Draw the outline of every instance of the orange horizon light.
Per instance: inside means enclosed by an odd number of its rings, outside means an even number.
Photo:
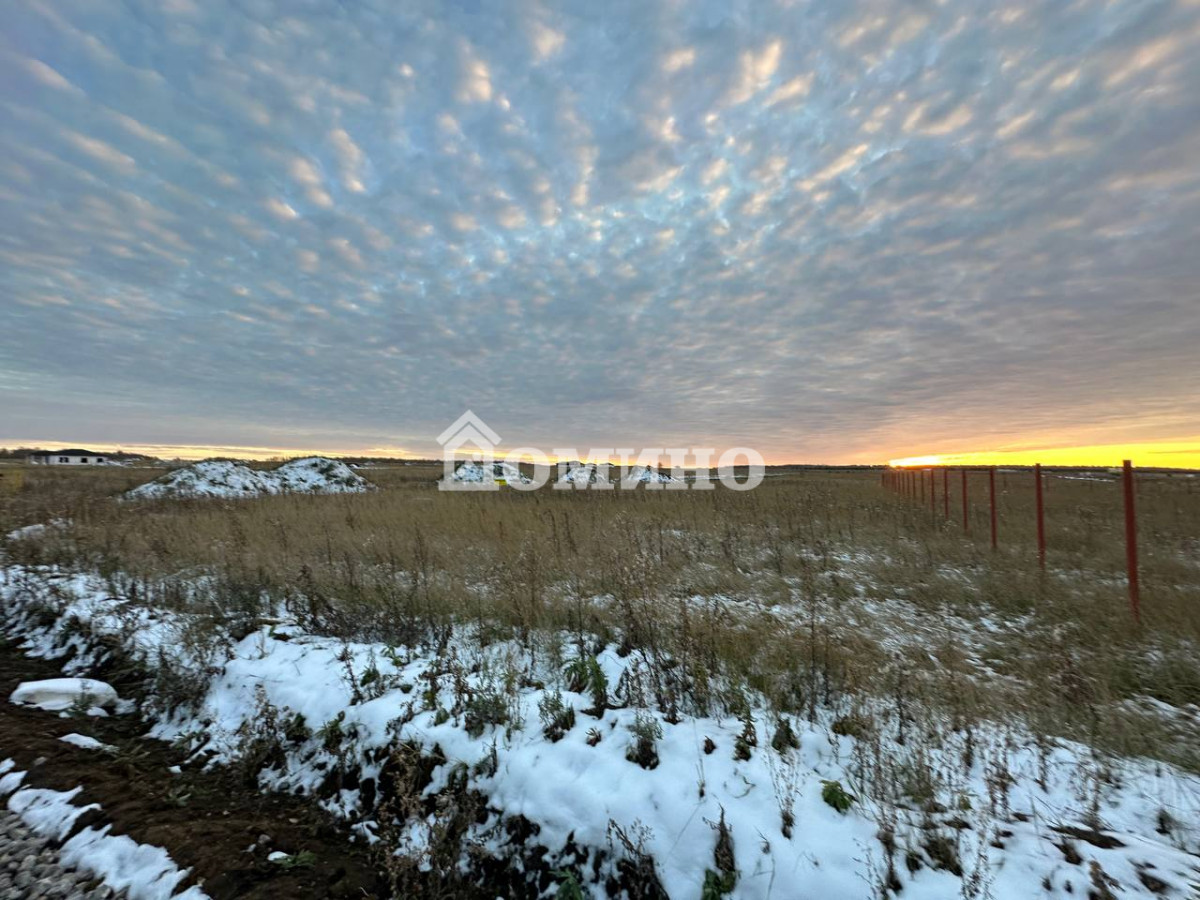
[[[897,468],[928,466],[1028,466],[1039,463],[1050,466],[1075,466],[1091,468],[1119,468],[1127,458],[1140,468],[1200,469],[1200,438],[1195,440],[1097,445],[1021,448],[908,456],[889,459],[888,465]]]

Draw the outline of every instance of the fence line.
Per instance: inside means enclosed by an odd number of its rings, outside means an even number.
[[[916,468],[885,469],[881,477],[881,487],[908,500],[924,505],[926,498],[925,476],[928,472],[928,499],[931,515],[937,516],[936,469],[941,468],[943,518],[950,521],[950,467],[922,467]],[[1140,623],[1140,589],[1136,511],[1136,486],[1134,469],[1130,460],[1124,460],[1122,470],[1127,579],[1130,607],[1133,618]],[[1036,534],[1039,567],[1044,571],[1046,566],[1047,543],[1045,520],[1045,494],[1041,464],[1035,464],[1032,470],[1034,482]],[[999,545],[996,476],[996,467],[987,467],[990,543],[994,552]],[[962,522],[964,534],[970,534],[970,498],[968,484],[968,468],[960,467]]]

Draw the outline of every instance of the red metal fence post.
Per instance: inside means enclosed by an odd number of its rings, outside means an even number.
[[[995,480],[995,466],[989,468],[989,486],[990,508],[991,543],[992,549],[996,550],[998,546],[997,509],[996,487]]]
[[[1040,464],[1035,464],[1034,468],[1035,486],[1035,500],[1037,527],[1037,539],[1039,564],[1044,570],[1046,559],[1046,549],[1042,473]]]
[[[943,476],[943,492],[944,514],[944,518],[948,520],[950,516],[949,473],[948,467],[942,468]]]
[[[969,519],[968,496],[967,471],[964,467],[961,471],[962,514],[963,520],[963,528],[965,533],[969,533]]]
[[[1123,465],[1124,499],[1126,532],[1128,583],[1131,608],[1135,621],[1140,622],[1140,605],[1137,538],[1135,503],[1135,490],[1133,468],[1130,460],[1124,460]]]

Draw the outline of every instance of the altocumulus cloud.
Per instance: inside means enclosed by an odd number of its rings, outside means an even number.
[[[850,459],[1079,429],[1123,439],[1177,437],[1200,419],[1200,252],[1200,4],[1162,0],[1081,2],[443,3],[139,0],[41,3],[13,1],[0,6],[0,431],[11,437],[431,449],[432,437],[468,405],[520,443],[748,443],[793,458]]]

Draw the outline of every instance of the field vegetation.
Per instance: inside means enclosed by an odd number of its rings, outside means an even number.
[[[152,469],[23,469],[19,487],[0,490],[0,534],[33,523],[60,522],[34,540],[7,541],[12,562],[99,570],[120,590],[153,605],[203,610],[216,624],[246,627],[284,611],[313,632],[339,637],[438,647],[465,630],[483,644],[511,640],[545,653],[547,636],[574,643],[584,656],[610,643],[643,659],[650,705],[663,715],[737,713],[746,690],[765,697],[779,712],[815,718],[818,706],[853,715],[864,698],[888,698],[904,715],[950,717],[955,723],[1023,721],[1034,733],[1080,739],[1101,751],[1155,757],[1200,772],[1200,483],[1185,476],[1143,478],[1139,485],[1143,594],[1142,624],[1134,626],[1127,603],[1119,483],[1106,479],[1047,478],[1048,566],[1040,570],[1034,547],[1031,476],[1024,471],[1000,472],[1000,549],[988,546],[984,475],[974,475],[971,531],[961,528],[959,494],[952,493],[951,516],[881,490],[878,471],[798,471],[770,476],[754,491],[556,490],[449,493],[436,491],[437,466],[393,466],[362,470],[381,491],[349,496],[278,496],[249,501],[116,502],[114,496],[161,473]]]

